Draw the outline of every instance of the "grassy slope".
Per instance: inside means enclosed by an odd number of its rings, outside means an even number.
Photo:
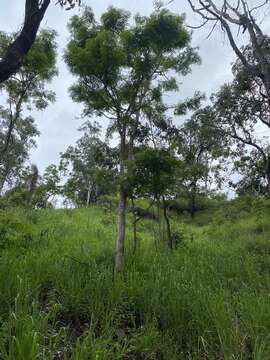
[[[177,250],[171,253],[164,247],[155,248],[156,225],[151,221],[144,221],[139,225],[140,247],[135,257],[131,255],[132,250],[131,231],[128,236],[126,272],[124,281],[113,280],[114,241],[116,229],[116,213],[106,213],[100,208],[77,210],[51,210],[26,213],[19,210],[0,213],[0,333],[0,359],[21,360],[46,359],[70,359],[74,360],[99,359],[263,359],[270,359],[270,243],[269,202],[253,201],[249,200],[226,205],[218,210],[199,214],[194,222],[187,221],[183,224],[183,218],[174,218],[173,228],[182,234],[183,241]]]

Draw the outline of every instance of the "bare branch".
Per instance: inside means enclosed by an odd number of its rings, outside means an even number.
[[[269,0],[265,0],[264,2],[259,5],[252,8],[249,12],[251,15],[252,13],[253,12],[263,7],[269,3]]]
[[[210,20],[205,20],[203,23],[197,26],[187,25],[188,28],[195,29],[199,29],[205,26],[209,21]]]
[[[211,30],[207,36],[207,39],[210,38],[210,37],[212,34],[214,30],[218,23],[218,21],[217,19],[213,26]]]

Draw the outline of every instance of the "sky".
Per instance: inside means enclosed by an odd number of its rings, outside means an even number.
[[[53,163],[57,164],[59,160],[59,154],[64,151],[70,145],[74,145],[80,134],[77,130],[85,120],[81,118],[81,106],[73,102],[69,96],[68,89],[75,80],[69,72],[62,59],[64,50],[69,38],[67,24],[70,17],[80,11],[78,8],[67,12],[52,2],[42,22],[42,27],[55,29],[58,34],[57,40],[58,46],[58,62],[59,74],[48,87],[56,93],[56,102],[48,107],[45,111],[33,113],[41,135],[37,141],[37,148],[32,151],[30,161],[37,165],[41,173],[46,166]],[[235,57],[224,35],[218,31],[214,32],[208,39],[209,29],[193,30],[192,45],[199,48],[198,52],[202,61],[201,65],[192,67],[192,73],[180,80],[182,84],[178,93],[174,94],[172,100],[176,101],[192,95],[197,90],[206,93],[208,96],[215,91],[223,84],[231,80],[231,65]],[[134,1],[120,0],[83,0],[84,4],[92,6],[97,19],[110,5],[128,10],[133,14],[149,15],[153,10],[153,0],[138,0]],[[0,31],[14,32],[19,30],[23,20],[24,10],[24,0],[2,0],[0,19]],[[197,25],[199,20],[195,14],[190,10],[187,0],[176,0],[167,7],[172,11],[179,14],[185,13],[187,25]],[[179,118],[174,121],[179,124],[183,121]],[[99,119],[100,123],[106,124],[103,119]]]

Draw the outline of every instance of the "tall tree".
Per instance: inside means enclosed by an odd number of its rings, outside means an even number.
[[[37,34],[41,23],[44,16],[52,0],[25,0],[25,11],[24,22],[21,30],[14,39],[0,56],[0,83],[8,79],[13,75],[17,73],[20,68],[23,64],[23,58],[27,55],[33,44],[36,39]],[[81,0],[57,0],[56,3],[60,4],[60,5],[69,9],[75,6],[76,3],[80,4]]]
[[[183,18],[172,14],[166,10],[154,13],[148,17],[136,16],[134,20],[134,25],[129,25],[129,14],[125,11],[112,8],[102,15],[100,23],[95,20],[91,9],[86,8],[81,16],[74,16],[69,25],[71,37],[66,53],[66,61],[71,71],[78,79],[77,83],[71,88],[71,94],[74,100],[84,104],[84,115],[90,115],[94,113],[99,116],[105,116],[111,120],[110,131],[118,133],[120,140],[120,174],[121,178],[119,208],[119,214],[118,235],[116,249],[116,271],[123,271],[124,259],[125,225],[127,197],[128,191],[125,179],[127,172],[126,160],[132,160],[134,143],[140,123],[154,102],[162,102],[162,91],[178,90],[176,79],[170,79],[169,74],[176,72],[185,75],[189,70],[191,64],[198,61],[198,57],[194,51],[189,45],[190,37],[183,24]]]
[[[39,133],[34,122],[34,119],[30,117],[20,118],[20,119],[12,133],[11,142],[11,146],[9,146],[8,152],[6,152],[0,163],[0,189],[2,193],[9,188],[17,184],[20,180],[22,176],[24,171],[24,167],[29,157],[29,153],[32,148],[36,146],[36,138],[39,134]],[[6,128],[8,125],[4,118],[0,125],[0,138],[1,148],[6,141]]]
[[[265,170],[265,163],[259,152],[254,149],[247,153],[243,154],[242,156],[238,157],[234,164],[237,172],[241,177],[239,181],[239,179],[235,182],[231,181],[231,185],[239,196],[249,194],[253,196],[269,196],[269,184]],[[268,151],[269,154],[269,148]]]
[[[8,80],[0,85],[0,90],[6,99],[6,106],[0,106],[0,173],[1,191],[10,171],[15,168],[11,166],[13,161],[18,164],[19,159],[23,160],[28,157],[29,146],[33,145],[32,138],[38,133],[34,125],[34,121],[32,117],[23,115],[23,111],[35,109],[42,110],[46,108],[49,103],[54,101],[55,97],[54,93],[46,89],[46,84],[51,81],[57,73],[56,64],[56,45],[55,40],[56,34],[54,31],[42,30],[28,55],[24,58],[22,66],[16,76],[13,76]],[[2,33],[0,37],[1,50],[4,52],[12,41],[12,37]],[[17,153],[21,147],[21,154]]]
[[[113,149],[105,142],[101,140],[101,130],[98,124],[88,121],[79,129],[84,135],[77,141],[75,146],[69,146],[65,152],[61,154],[60,169],[67,179],[63,187],[63,195],[70,200],[77,206],[88,206],[92,203],[95,203],[101,195],[105,195],[117,190],[115,180],[117,172],[118,156],[118,149]],[[111,182],[109,184],[104,180],[109,177]]]
[[[270,159],[269,144],[268,140],[270,127],[270,108],[268,104],[268,100],[262,91],[260,86],[251,74],[247,73],[245,69],[238,60],[233,67],[234,79],[231,83],[225,84],[212,98],[216,121],[214,125],[217,130],[218,128],[231,143],[231,153],[237,160],[237,165],[240,158],[242,165],[245,158],[249,163],[248,168],[253,157],[253,166],[260,169],[260,176],[264,177],[266,181],[269,195],[270,193]],[[247,156],[251,150],[252,157]]]
[[[168,150],[162,149],[156,149],[148,147],[144,147],[135,153],[135,160],[133,166],[133,170],[131,175],[130,182],[132,185],[132,196],[151,198],[155,200],[159,206],[162,201],[163,213],[166,225],[168,246],[171,250],[173,247],[173,238],[170,221],[168,214],[168,205],[167,201],[169,197],[173,195],[177,176],[177,173],[181,163]]]
[[[184,122],[185,123],[173,131],[172,143],[178,157],[182,163],[179,173],[179,189],[184,189],[188,196],[190,212],[193,218],[196,210],[196,201],[201,192],[207,193],[207,186],[212,174],[217,175],[218,168],[215,160],[221,160],[225,155],[227,151],[226,143],[222,132],[213,125],[215,118],[215,114],[209,105],[198,109],[193,113],[191,117]],[[176,114],[182,114],[183,107],[179,106],[176,110]]]

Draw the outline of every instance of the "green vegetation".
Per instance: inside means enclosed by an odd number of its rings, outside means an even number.
[[[111,6],[98,18],[94,7],[85,6],[68,21],[69,39],[59,47],[64,49],[64,58],[74,82],[68,86],[72,100],[81,105],[83,122],[79,129],[81,135],[75,144],[66,143],[59,156],[41,172],[36,164],[31,164],[31,152],[36,145],[39,134],[34,111],[44,111],[64,93],[53,93],[51,83],[58,74],[58,55],[56,30],[40,29],[40,24],[52,0],[25,0],[25,19],[21,31],[15,34],[0,32],[0,90],[2,97],[0,110],[0,360],[270,360],[270,224],[270,147],[269,142],[270,118],[270,38],[260,13],[267,14],[268,0],[256,5],[246,1],[187,0],[193,12],[203,20],[203,24],[195,26],[198,30],[208,23],[214,22],[208,37],[219,27],[223,30],[236,56],[231,69],[233,77],[211,95],[201,93],[199,76],[191,97],[181,92],[183,79],[200,63],[200,49],[193,46],[192,35],[184,14],[166,9],[161,1],[154,1],[153,13],[141,15]],[[68,10],[82,4],[81,0],[54,0]],[[69,110],[68,103],[61,118],[68,119]],[[236,196],[232,201],[227,198],[228,194]]]
[[[132,255],[133,243],[131,215],[128,216],[127,232],[126,265],[122,280],[114,276],[114,242],[116,230],[117,214],[115,207],[110,211],[102,206],[85,209],[7,210],[0,212],[0,243],[1,251],[0,274],[0,303],[1,327],[0,358],[13,360],[54,359],[268,359],[270,355],[269,344],[270,308],[270,261],[269,224],[270,200],[243,198],[231,201],[213,201],[211,210],[199,211],[192,221],[189,216],[170,213],[173,232],[178,234],[178,247],[172,251],[164,244],[156,240],[158,222],[151,220],[141,220],[137,227],[140,244],[135,255]]]

